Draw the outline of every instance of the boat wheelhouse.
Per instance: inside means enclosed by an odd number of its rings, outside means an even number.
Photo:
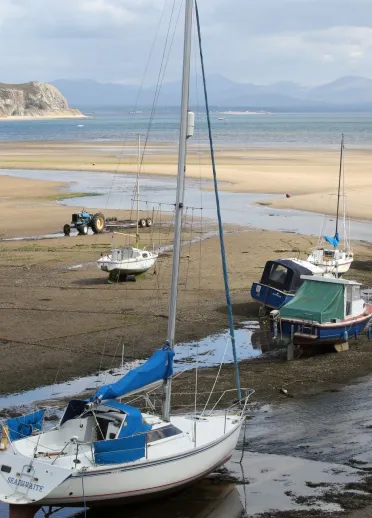
[[[251,289],[251,295],[252,299],[258,302],[263,306],[268,308],[275,309],[281,308],[285,304],[293,298],[297,291],[303,283],[301,276],[305,275],[322,274],[322,270],[309,262],[297,259],[280,259],[268,261],[266,264],[260,282],[253,282]]]
[[[372,306],[365,302],[361,295],[360,284],[354,281],[316,276],[302,276],[303,283],[294,298],[279,310],[270,312],[274,337],[286,337],[293,340],[295,345],[323,344],[335,345],[346,342],[350,338],[357,337],[366,327],[372,316]]]

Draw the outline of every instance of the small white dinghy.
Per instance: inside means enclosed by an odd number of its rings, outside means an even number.
[[[126,246],[116,249],[112,249],[110,253],[101,257],[97,262],[97,267],[103,271],[110,273],[114,276],[121,275],[138,275],[145,272],[155,265],[158,255],[157,253],[147,250],[143,250],[130,246]]]

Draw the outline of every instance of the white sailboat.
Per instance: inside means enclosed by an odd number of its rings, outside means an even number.
[[[147,497],[182,487],[203,477],[225,463],[232,455],[245,419],[245,407],[252,390],[240,388],[234,344],[234,336],[231,332],[236,371],[238,401],[223,411],[212,410],[183,415],[171,413],[171,396],[173,349],[175,335],[185,177],[186,153],[186,139],[192,134],[194,117],[188,113],[192,15],[194,0],[185,0],[185,32],[179,153],[173,262],[167,339],[163,348],[157,351],[145,364],[132,370],[116,383],[99,388],[89,400],[71,400],[57,428],[43,431],[43,409],[26,416],[13,418],[3,422],[0,446],[0,500],[10,504],[10,518],[30,518],[41,505],[60,506],[106,504],[112,500],[128,501],[132,498]],[[119,398],[150,386],[163,379],[164,395],[161,415],[155,415],[118,401]],[[223,261],[225,285],[227,285],[227,272],[224,260],[223,235],[221,231],[221,250]],[[225,294],[231,309],[228,289]],[[229,311],[230,325],[233,317]]]
[[[344,135],[342,135],[341,144],[339,176],[337,202],[336,225],[334,237],[324,236],[318,246],[307,256],[307,261],[322,269],[324,272],[339,276],[345,273],[349,270],[353,260],[353,256],[346,227],[346,204],[345,191],[344,168]],[[340,208],[341,186],[342,179],[343,215],[343,225],[344,249],[338,249],[339,241],[339,216]],[[323,245],[324,241],[332,245],[334,248],[328,248]]]
[[[155,265],[159,255],[153,251],[138,248],[139,240],[139,226],[148,226],[152,224],[152,220],[139,220],[139,177],[141,161],[140,152],[140,135],[138,135],[138,153],[137,168],[136,191],[136,247],[126,246],[119,248],[114,248],[107,254],[101,256],[97,263],[97,267],[101,270],[109,273],[111,278],[117,278],[121,275],[138,275],[145,272]]]

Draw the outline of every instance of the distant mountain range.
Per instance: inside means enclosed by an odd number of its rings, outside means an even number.
[[[238,83],[219,75],[208,76],[209,101],[211,106],[222,108],[269,109],[279,111],[321,110],[319,111],[352,110],[372,110],[372,79],[351,76],[343,77],[332,82],[314,87],[305,87],[293,82],[279,82],[269,85],[257,85],[249,83]],[[86,107],[107,108],[117,106],[134,106],[139,92],[139,87],[134,85],[124,85],[112,83],[101,83],[90,79],[72,80],[61,79],[50,82],[59,89],[68,100],[70,105],[82,108]],[[170,107],[179,105],[181,82],[163,83],[157,106]],[[142,88],[138,101],[138,108],[152,106],[155,92],[155,87]],[[192,83],[190,105],[196,104],[195,85],[195,79]],[[198,104],[202,106],[202,84],[198,80]]]

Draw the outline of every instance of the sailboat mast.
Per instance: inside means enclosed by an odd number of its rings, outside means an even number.
[[[136,190],[136,245],[138,248],[139,240],[139,183],[140,163],[141,159],[140,152],[140,134],[138,134],[138,138],[137,169]]]
[[[181,251],[181,241],[184,195],[186,160],[186,148],[188,120],[189,89],[190,79],[190,67],[191,45],[192,28],[193,0],[186,0],[185,13],[184,45],[183,56],[183,66],[182,87],[181,110],[178,158],[177,193],[176,196],[175,215],[173,260],[171,289],[169,307],[169,314],[167,340],[169,347],[173,348],[174,344],[176,319],[178,288],[180,255]],[[163,406],[163,419],[169,420],[170,413],[171,391],[171,377],[165,381],[165,394]]]
[[[338,191],[337,206],[336,221],[336,225],[335,234],[339,233],[338,232],[339,209],[340,201],[341,177],[342,175],[343,155],[344,145],[344,134],[342,134],[341,143],[340,157],[339,176]]]

